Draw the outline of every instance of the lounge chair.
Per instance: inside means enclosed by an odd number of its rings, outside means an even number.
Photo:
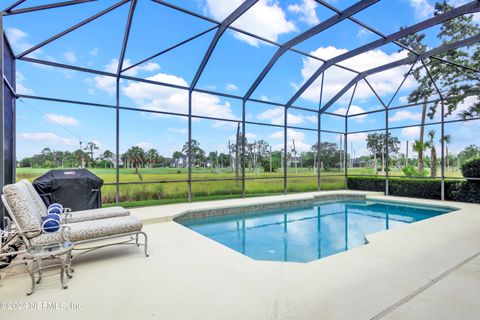
[[[147,257],[147,235],[142,231],[142,224],[135,216],[124,216],[92,220],[63,224],[59,232],[43,232],[41,219],[42,213],[31,194],[26,184],[19,182],[17,183],[4,186],[1,198],[4,205],[15,224],[25,244],[26,248],[47,243],[59,241],[70,241],[78,244],[102,240],[124,237],[129,237],[128,241],[132,240],[139,246],[139,235],[144,236],[144,252]]]
[[[115,207],[111,207],[95,209],[77,211],[71,212],[65,212],[62,216],[63,220],[67,223],[72,223],[88,221],[93,220],[110,218],[124,216],[129,216],[130,212],[122,207],[116,206]],[[30,193],[32,199],[34,204],[40,212],[42,217],[47,214],[47,208],[40,196],[30,181],[23,179],[18,183],[23,183],[27,188]]]

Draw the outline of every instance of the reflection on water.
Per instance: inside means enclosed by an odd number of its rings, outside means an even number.
[[[421,220],[448,212],[448,210],[438,208],[405,206],[391,203],[366,201],[350,202],[343,201],[339,202],[329,202],[307,207],[297,207],[280,210],[257,212],[240,215],[192,220],[182,223],[187,227],[228,247],[254,259],[278,261],[307,262],[321,258],[357,247],[365,244],[365,235]]]

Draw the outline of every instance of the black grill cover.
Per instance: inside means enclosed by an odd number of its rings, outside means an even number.
[[[60,203],[66,208],[70,208],[74,211],[99,208],[102,206],[101,197],[101,188],[103,184],[103,180],[86,169],[67,169],[63,170],[51,170],[34,180],[33,184],[35,188],[48,208],[51,203]]]

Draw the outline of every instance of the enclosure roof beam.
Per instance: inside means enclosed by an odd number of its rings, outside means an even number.
[[[157,57],[174,49],[180,46],[200,37],[204,35],[217,28],[217,26],[214,26],[191,37],[165,49],[159,52],[131,65],[123,69],[122,72],[128,71],[128,70],[136,67],[148,61]]]
[[[69,1],[59,2],[48,4],[24,8],[13,10],[12,9],[14,8],[7,8],[5,11],[5,15],[11,15],[25,13],[33,12],[38,11],[50,9],[63,7],[85,3],[89,2],[98,1],[96,0],[71,0]],[[15,4],[14,3],[14,7],[15,7],[25,1],[18,1],[21,3]]]
[[[364,78],[366,84],[367,82],[367,84],[374,94],[378,100],[382,105],[385,108],[383,109],[387,109],[387,106],[386,105],[379,95],[373,87],[368,80],[368,79]]]
[[[126,52],[132,21],[136,6],[137,2],[137,0],[131,0],[131,3],[127,19],[127,21],[124,34],[121,51],[118,63],[117,76],[117,78],[120,77],[122,70]]]
[[[368,70],[363,72],[358,75],[352,80],[341,90],[328,102],[320,109],[320,113],[322,113],[328,109],[332,105],[347,91],[357,82],[366,77],[371,75],[395,68],[404,65],[411,64],[416,62],[430,57],[439,54],[474,44],[480,42],[480,34],[479,34],[466,39],[444,45],[423,53],[419,54],[419,56],[410,56],[406,58],[399,60],[374,68]]]
[[[16,59],[21,58],[46,45],[69,33],[106,14],[116,9],[131,0],[123,0],[119,2],[84,20],[65,30],[47,39],[27,50],[26,50],[15,57]]]
[[[161,0],[152,0],[152,1],[170,8],[184,13],[195,17],[212,23],[213,23],[220,26],[221,22],[203,15],[197,13],[186,9],[180,6],[175,5],[169,2]]]
[[[441,100],[443,100],[443,96],[439,88],[436,83],[436,82],[431,73],[424,60],[422,58],[421,62],[425,70],[433,85]]]
[[[371,32],[376,34],[384,39],[386,37],[383,33],[377,30],[353,17],[350,17],[349,20],[366,29]],[[479,71],[471,68],[471,67],[459,64],[437,57],[432,57],[430,58],[444,63],[452,65],[471,71],[477,72]],[[393,43],[402,48],[416,55],[420,54],[399,41],[393,41]],[[315,1],[336,12],[340,12],[340,10],[329,4],[323,0],[315,0]]]
[[[397,88],[395,92],[391,98],[387,105],[387,109],[391,107],[390,106],[394,100],[398,93],[400,91],[408,77],[409,77],[417,62],[414,62],[411,67],[407,73],[404,76],[400,84]]]
[[[480,1],[477,0],[451,10],[443,14],[438,15],[396,32],[389,35],[384,38],[376,40],[328,60],[314,72],[286,104],[287,108],[293,104],[323,72],[335,64],[346,60],[367,52],[415,33],[452,19],[461,15],[478,12],[480,12]],[[419,57],[422,54],[418,54]]]
[[[19,0],[9,6],[1,12],[3,13],[1,14],[6,14],[4,13],[9,12],[27,0]]]
[[[212,23],[218,26],[222,23],[221,22],[203,15],[194,12],[162,0],[150,0],[152,1],[170,8],[198,18]],[[279,47],[281,47],[281,44],[253,33],[252,33],[231,25],[227,28],[237,32],[251,37],[266,43]],[[309,58],[323,62],[326,61],[318,57],[302,51],[294,48],[290,48],[289,50],[297,53]],[[338,65],[338,67],[358,74],[359,72],[344,66]]]
[[[224,19],[218,27],[217,31],[212,40],[210,44],[194,77],[190,86],[190,91],[192,91],[195,87],[198,82],[201,75],[206,66],[220,38],[229,26],[255,4],[259,1],[257,0],[246,0],[236,9],[228,16]]]
[[[245,95],[244,100],[248,100],[264,78],[281,56],[291,48],[319,33],[347,19],[353,15],[374,4],[380,0],[362,0],[324,21],[288,41],[279,47],[273,56],[256,79]]]

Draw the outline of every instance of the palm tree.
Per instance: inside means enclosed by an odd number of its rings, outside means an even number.
[[[105,150],[102,155],[102,157],[105,161],[105,169],[107,165],[107,161],[109,161],[111,162],[114,156],[113,152],[109,150]]]
[[[435,130],[430,130],[428,133],[428,140],[427,142],[430,146],[431,155],[430,156],[430,176],[432,177],[436,177],[437,175],[437,157],[435,143],[434,138],[435,140]]]
[[[84,149],[90,151],[90,155],[92,160],[94,159],[94,150],[98,150],[99,148],[96,144],[95,142],[91,141],[90,143],[89,141]]]
[[[180,160],[184,158],[185,158],[185,156],[182,152],[178,151],[175,151],[172,156],[172,158],[174,162],[175,167],[179,168]],[[185,165],[185,163],[182,164]]]
[[[127,150],[126,154],[129,160],[131,165],[133,165],[135,169],[135,173],[138,174],[138,169],[140,165],[144,163],[145,159],[145,153],[143,149],[138,146],[134,146]]]
[[[157,151],[157,150],[153,149],[153,148],[148,150],[145,156],[146,161],[149,163],[150,168],[153,168],[155,164],[157,164],[159,159],[159,155]]]
[[[425,151],[431,147],[429,141],[426,142],[416,139],[412,145],[412,147],[413,151],[418,153],[418,168],[419,174],[422,174],[424,170],[424,160],[423,156]]]
[[[443,137],[443,141],[445,145],[446,150],[445,159],[445,166],[448,170],[449,165],[448,160],[448,149],[447,145],[451,143],[452,140],[451,135],[446,135]],[[440,142],[442,142],[442,139],[440,139]]]
[[[431,177],[436,177],[437,175],[437,157],[435,145],[434,146],[435,140],[435,130],[431,130],[428,134],[429,139],[428,142],[429,146],[430,144],[431,156]],[[451,142],[451,136],[446,134],[443,138],[439,139],[440,144],[441,143],[448,144]],[[444,157],[447,158],[448,154]]]

